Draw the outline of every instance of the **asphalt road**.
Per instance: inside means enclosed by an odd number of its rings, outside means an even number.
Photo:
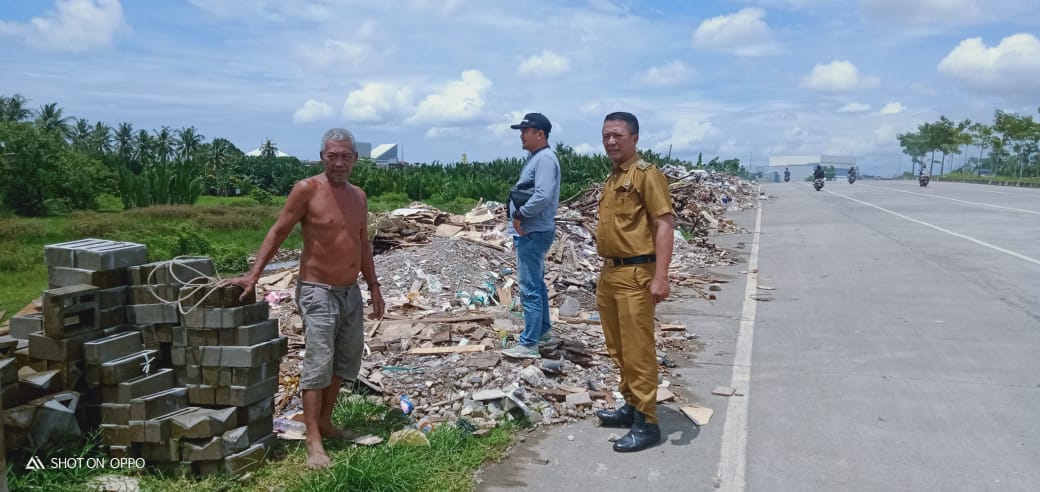
[[[658,308],[660,319],[687,323],[688,331],[699,334],[704,349],[682,364],[673,383],[688,401],[716,410],[709,424],[697,429],[671,404],[659,408],[662,430],[668,437],[660,446],[632,455],[613,453],[607,439],[613,431],[585,422],[536,430],[503,461],[482,472],[480,490],[634,490],[887,491],[910,490],[1021,491],[1040,489],[1040,190],[935,182],[922,189],[915,182],[835,181],[816,193],[808,183],[770,183],[761,187],[770,197],[760,210],[731,214],[749,233],[715,237],[717,243],[743,257],[747,263],[711,271],[729,281],[711,304],[687,292]],[[710,394],[715,386],[734,386],[742,396],[722,397]]]

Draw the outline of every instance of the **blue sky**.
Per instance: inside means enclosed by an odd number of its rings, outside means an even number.
[[[610,111],[632,111],[641,121],[640,146],[694,161],[698,152],[760,165],[771,155],[824,153],[856,156],[863,167],[889,173],[910,168],[894,137],[940,116],[991,123],[994,109],[1036,115],[1040,94],[1040,14],[1033,0],[901,0],[555,1],[493,2],[473,0],[198,0],[157,2],[106,0],[0,0],[0,95],[23,94],[33,107],[57,101],[67,114],[113,125],[126,121],[138,128],[195,126],[206,138],[225,137],[247,152],[269,137],[284,151],[303,159],[316,159],[323,131],[334,126],[347,127],[363,142],[403,144],[405,159],[414,162],[482,160],[523,155],[518,132],[507,128],[529,110],[545,113],[555,125],[549,141],[561,141],[584,153],[602,153],[599,135],[603,116]]]

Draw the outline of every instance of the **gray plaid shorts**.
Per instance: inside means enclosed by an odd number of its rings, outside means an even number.
[[[333,374],[345,380],[356,380],[361,364],[364,340],[363,302],[360,290],[356,284],[346,287],[338,287],[303,281],[297,284],[297,301],[304,325],[305,352],[300,383],[301,389],[322,389],[330,386]]]

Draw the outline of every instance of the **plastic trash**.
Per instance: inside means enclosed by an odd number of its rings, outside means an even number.
[[[576,317],[580,308],[580,304],[576,298],[566,295],[565,294],[564,300],[559,309],[559,316],[571,318]]]
[[[405,415],[410,415],[414,409],[414,404],[407,395],[402,395],[400,398],[400,407],[402,411]]]
[[[273,430],[278,433],[292,432],[296,432],[304,434],[306,433],[306,426],[304,423],[283,417],[279,417],[273,420]]]
[[[435,425],[433,422],[424,417],[418,422],[417,427],[418,430],[424,433],[429,433],[434,429]]]

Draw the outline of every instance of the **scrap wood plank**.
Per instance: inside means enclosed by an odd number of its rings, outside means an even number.
[[[456,346],[438,347],[421,347],[412,349],[407,352],[408,354],[419,355],[445,354],[450,353],[477,352],[486,350],[486,346],[482,344],[475,345]]]
[[[384,318],[388,320],[399,321],[409,321],[415,323],[450,323],[476,321],[489,321],[494,319],[494,315],[490,312],[485,314],[476,314],[457,317],[438,317],[416,318],[394,315],[385,315]]]

